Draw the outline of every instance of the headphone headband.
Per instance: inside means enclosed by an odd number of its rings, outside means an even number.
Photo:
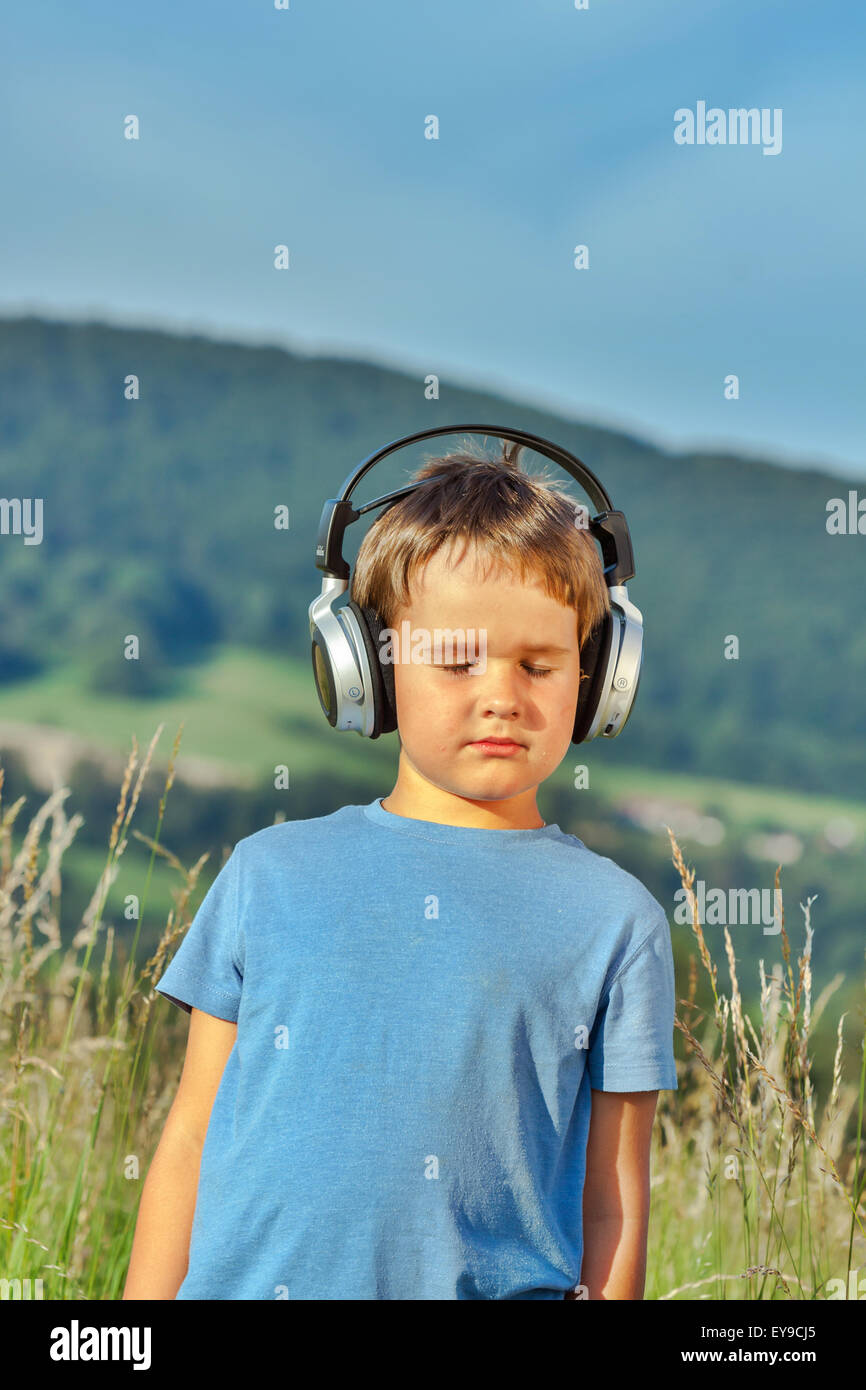
[[[349,501],[357,485],[372,467],[393,452],[412,443],[444,434],[479,433],[509,440],[530,448],[559,464],[581,485],[598,511],[598,515],[590,520],[589,529],[601,546],[605,579],[609,587],[625,583],[635,575],[632,547],[624,513],[613,509],[609,495],[599,480],[585,464],[570,452],[548,440],[525,431],[484,425],[438,426],[400,438],[373,452],[348,475],[337,498],[325,501],[317,536],[315,565],[328,577],[348,580],[350,571],[342,553],[343,539],[346,527],[368,511],[397,501],[436,478],[418,480],[356,508]]]

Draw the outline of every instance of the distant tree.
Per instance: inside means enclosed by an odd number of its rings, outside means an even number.
[[[27,679],[39,674],[44,668],[45,662],[25,647],[4,642],[0,647],[0,684],[9,684]]]
[[[100,638],[86,660],[85,688],[96,694],[102,693],[147,698],[171,694],[179,688],[178,673],[157,634],[150,628],[138,623],[139,630],[134,634],[138,640],[139,652],[138,657],[129,657],[125,654],[124,633]]]

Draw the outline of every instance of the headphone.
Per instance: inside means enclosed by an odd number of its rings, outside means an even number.
[[[369,455],[347,478],[338,497],[324,502],[317,539],[315,565],[324,575],[321,592],[309,606],[312,665],[320,705],[331,726],[343,731],[352,730],[373,739],[397,729],[393,665],[380,660],[380,634],[386,626],[375,610],[359,607],[352,598],[337,608],[336,601],[349,587],[350,569],[342,554],[344,528],[372,509],[393,503],[439,477],[424,478],[355,508],[349,500],[358,483],[374,465],[401,447],[442,434],[479,433],[523,444],[559,464],[580,484],[599,513],[588,522],[588,529],[601,547],[605,580],[609,590],[610,610],[590,634],[580,652],[581,666],[588,676],[580,682],[572,741],[579,744],[598,736],[615,738],[626,724],[637,694],[641,669],[643,621],[640,611],[629,601],[625,581],[635,576],[633,554],[626,517],[613,508],[604,486],[584,464],[565,449],[526,431],[476,425],[435,427],[398,439]]]

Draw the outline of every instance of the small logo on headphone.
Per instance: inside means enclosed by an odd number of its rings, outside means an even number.
[[[630,683],[628,677],[621,675],[616,679],[614,683],[617,689],[624,690],[628,688]]]
[[[361,693],[358,687],[353,685],[353,686],[349,688],[348,693],[349,697],[355,699],[359,697]]]

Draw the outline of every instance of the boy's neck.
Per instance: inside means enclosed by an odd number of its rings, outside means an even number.
[[[470,828],[514,830],[543,828],[545,824],[537,808],[534,788],[514,797],[496,801],[470,799],[446,791],[427,781],[412,770],[408,776],[402,757],[397,781],[391,793],[380,802],[385,811],[408,818]]]

